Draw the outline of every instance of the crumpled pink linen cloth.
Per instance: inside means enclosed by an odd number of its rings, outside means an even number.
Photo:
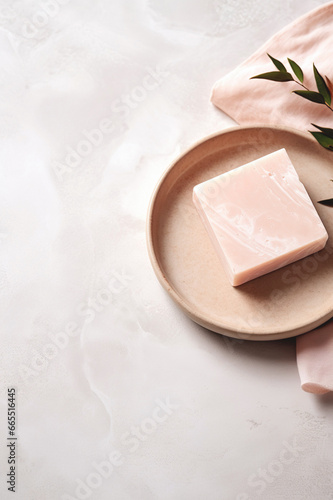
[[[312,331],[296,338],[297,365],[301,381],[301,386],[304,391],[319,394],[324,394],[333,390],[333,322],[331,321]]]
[[[301,90],[300,86],[293,82],[276,82],[249,78],[259,74],[276,70],[267,53],[284,63],[288,71],[292,73],[287,58],[294,60],[304,71],[304,84],[312,90],[316,90],[313,68],[313,62],[322,76],[327,76],[333,83],[333,2],[330,2],[304,15],[280,31],[271,38],[249,58],[230,73],[216,82],[212,90],[211,102],[241,125],[259,124],[287,126],[305,131],[310,129],[315,130],[310,123],[333,128],[333,113],[324,106],[308,101],[292,93],[292,90]],[[296,338],[297,364],[303,390],[318,394],[323,394],[333,390],[333,319],[323,326]]]

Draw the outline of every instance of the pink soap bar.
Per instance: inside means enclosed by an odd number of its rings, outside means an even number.
[[[320,250],[325,246],[328,236],[325,228],[318,215],[304,186],[300,181],[297,173],[285,149],[281,149],[270,154],[195,186],[193,192],[193,200],[195,205],[232,285],[237,286],[289,264]]]

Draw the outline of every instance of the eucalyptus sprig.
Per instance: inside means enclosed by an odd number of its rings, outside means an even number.
[[[302,90],[293,90],[292,92],[301,97],[315,103],[320,104],[325,106],[333,112],[332,101],[333,85],[329,78],[325,75],[325,79],[320,73],[313,62],[313,71],[316,84],[317,90],[310,90],[304,83],[304,74],[302,69],[296,62],[287,57],[292,72],[288,71],[285,65],[280,61],[269,54],[267,54],[277,70],[264,73],[252,77],[249,79],[263,79],[278,82],[293,82],[302,87]],[[321,146],[330,151],[333,151],[333,128],[323,127],[312,123],[310,124],[318,130],[314,131],[308,130]],[[333,198],[329,199],[321,200],[317,203],[333,207]]]

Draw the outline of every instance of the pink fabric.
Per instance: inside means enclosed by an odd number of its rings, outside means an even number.
[[[296,349],[297,353],[297,362],[301,383],[302,389],[308,392],[323,394],[333,390],[333,322],[332,321],[316,329],[309,333],[297,337]]]
[[[251,77],[261,73],[272,71],[276,68],[268,57],[267,53],[284,63],[287,69],[292,72],[287,61],[288,57],[300,65],[305,75],[304,82],[311,90],[316,90],[312,65],[315,64],[319,72],[333,81],[332,51],[333,43],[333,2],[330,2],[303,16],[276,34],[249,58],[230,73],[217,81],[213,88],[211,98],[212,103],[242,125],[263,124],[283,125],[304,130],[313,129],[311,123],[333,128],[333,113],[325,107],[306,100],[290,92],[302,88],[293,82],[274,82],[263,80],[250,80]],[[322,394],[333,390],[333,320],[323,326],[296,338],[297,354],[297,363],[303,391]]]
[[[333,128],[333,114],[329,109],[322,105],[310,102],[295,94],[291,94],[292,90],[303,90],[300,86],[293,82],[275,82],[263,80],[249,80],[252,76],[276,70],[267,53],[280,60],[292,72],[287,61],[288,57],[300,65],[304,73],[304,84],[312,90],[316,90],[312,66],[314,62],[319,72],[333,81],[332,51],[333,41],[333,2],[330,2],[300,18],[276,34],[249,58],[229,74],[217,81],[213,88],[211,98],[212,103],[230,116],[238,123],[242,125],[253,124],[266,124],[283,125],[303,130],[308,130],[312,123]]]

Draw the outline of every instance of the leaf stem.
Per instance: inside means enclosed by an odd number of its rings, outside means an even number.
[[[310,89],[305,86],[305,85],[298,81],[293,78],[293,81],[297,84],[304,88],[305,90],[310,91]],[[325,102],[326,103],[323,103],[325,106],[333,112],[333,108]]]

